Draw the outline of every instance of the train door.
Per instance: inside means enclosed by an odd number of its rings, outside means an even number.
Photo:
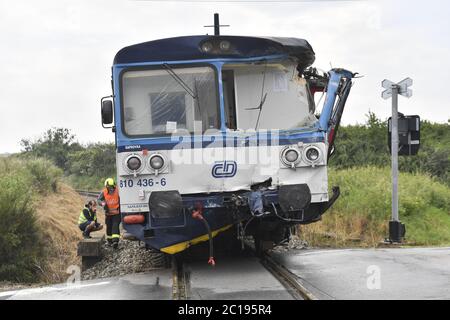
[[[234,70],[222,70],[222,78],[224,95],[225,113],[226,125],[228,129],[236,130],[237,126],[236,115],[236,108],[235,91]]]

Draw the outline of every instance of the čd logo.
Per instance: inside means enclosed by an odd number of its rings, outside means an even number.
[[[234,161],[219,161],[221,162],[216,162],[212,168],[212,176],[216,178],[230,178],[235,176],[237,171],[237,163]]]

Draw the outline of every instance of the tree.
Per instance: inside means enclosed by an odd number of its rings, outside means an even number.
[[[369,111],[365,125],[351,125],[341,127],[338,131],[336,139],[336,152],[330,160],[330,165],[339,168],[348,168],[372,165],[379,167],[390,166],[390,154],[388,148],[388,143],[387,122],[380,119],[372,112]],[[411,156],[399,157],[399,170],[405,172],[424,172],[450,185],[450,123],[432,123],[423,119],[421,122],[421,144],[419,153],[415,156]]]
[[[68,161],[68,173],[73,175],[103,177],[112,175],[115,171],[116,154],[114,144],[110,143],[97,143],[95,144],[90,144],[81,150],[70,153]]]
[[[67,165],[69,153],[84,149],[79,143],[75,141],[75,136],[69,129],[63,128],[51,128],[44,133],[42,137],[36,140],[24,139],[20,143],[23,149],[25,156],[30,155],[37,157],[44,157],[54,162],[54,164],[65,171],[68,169]]]

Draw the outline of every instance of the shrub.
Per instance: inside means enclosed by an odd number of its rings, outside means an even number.
[[[59,180],[62,175],[62,170],[54,166],[49,160],[43,159],[33,159],[25,162],[25,168],[31,176],[29,180],[31,184],[39,193],[44,195],[50,192],[57,192],[57,185]]]
[[[0,225],[0,279],[12,281],[24,281],[31,282],[36,280],[35,275],[36,271],[35,262],[38,258],[40,254],[40,243],[39,232],[35,222],[34,211],[32,205],[32,191],[28,182],[29,176],[19,171],[0,171],[0,221],[3,221]],[[4,170],[5,164],[2,165]]]
[[[373,113],[369,112],[365,125],[350,125],[339,128],[336,139],[336,152],[330,160],[330,166],[340,169],[344,169],[365,166],[376,166],[381,168],[390,165],[390,155],[388,147],[387,122],[381,120]],[[399,157],[399,167],[400,171],[413,173],[419,171],[430,175],[445,183],[450,187],[450,123],[445,124],[431,123],[422,119],[421,126],[421,145],[418,155],[409,157],[403,156]]]
[[[301,227],[304,237],[315,245],[349,246],[356,241],[364,246],[375,246],[387,236],[388,232],[387,228],[391,212],[391,180],[389,168],[366,167],[341,170],[329,170],[330,186],[337,185],[341,187],[341,196],[330,210],[323,216],[323,220],[316,225]],[[399,179],[399,213],[401,221],[405,223],[407,229],[406,238],[408,242],[420,245],[437,245],[450,244],[450,188],[425,174],[415,173],[401,173]]]
[[[23,282],[37,282],[40,278],[37,274],[40,269],[40,261],[44,259],[45,248],[42,244],[41,232],[37,224],[33,204],[37,197],[41,197],[56,190],[62,171],[54,166],[49,160],[41,159],[35,159],[23,160],[11,158],[0,159],[0,222],[0,269],[0,280]]]

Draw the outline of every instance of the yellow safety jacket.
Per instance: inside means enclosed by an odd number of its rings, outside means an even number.
[[[78,225],[80,225],[88,221],[97,221],[97,217],[96,213],[91,212],[88,208],[84,208],[81,212],[78,221]],[[88,218],[89,216],[89,220]]]

